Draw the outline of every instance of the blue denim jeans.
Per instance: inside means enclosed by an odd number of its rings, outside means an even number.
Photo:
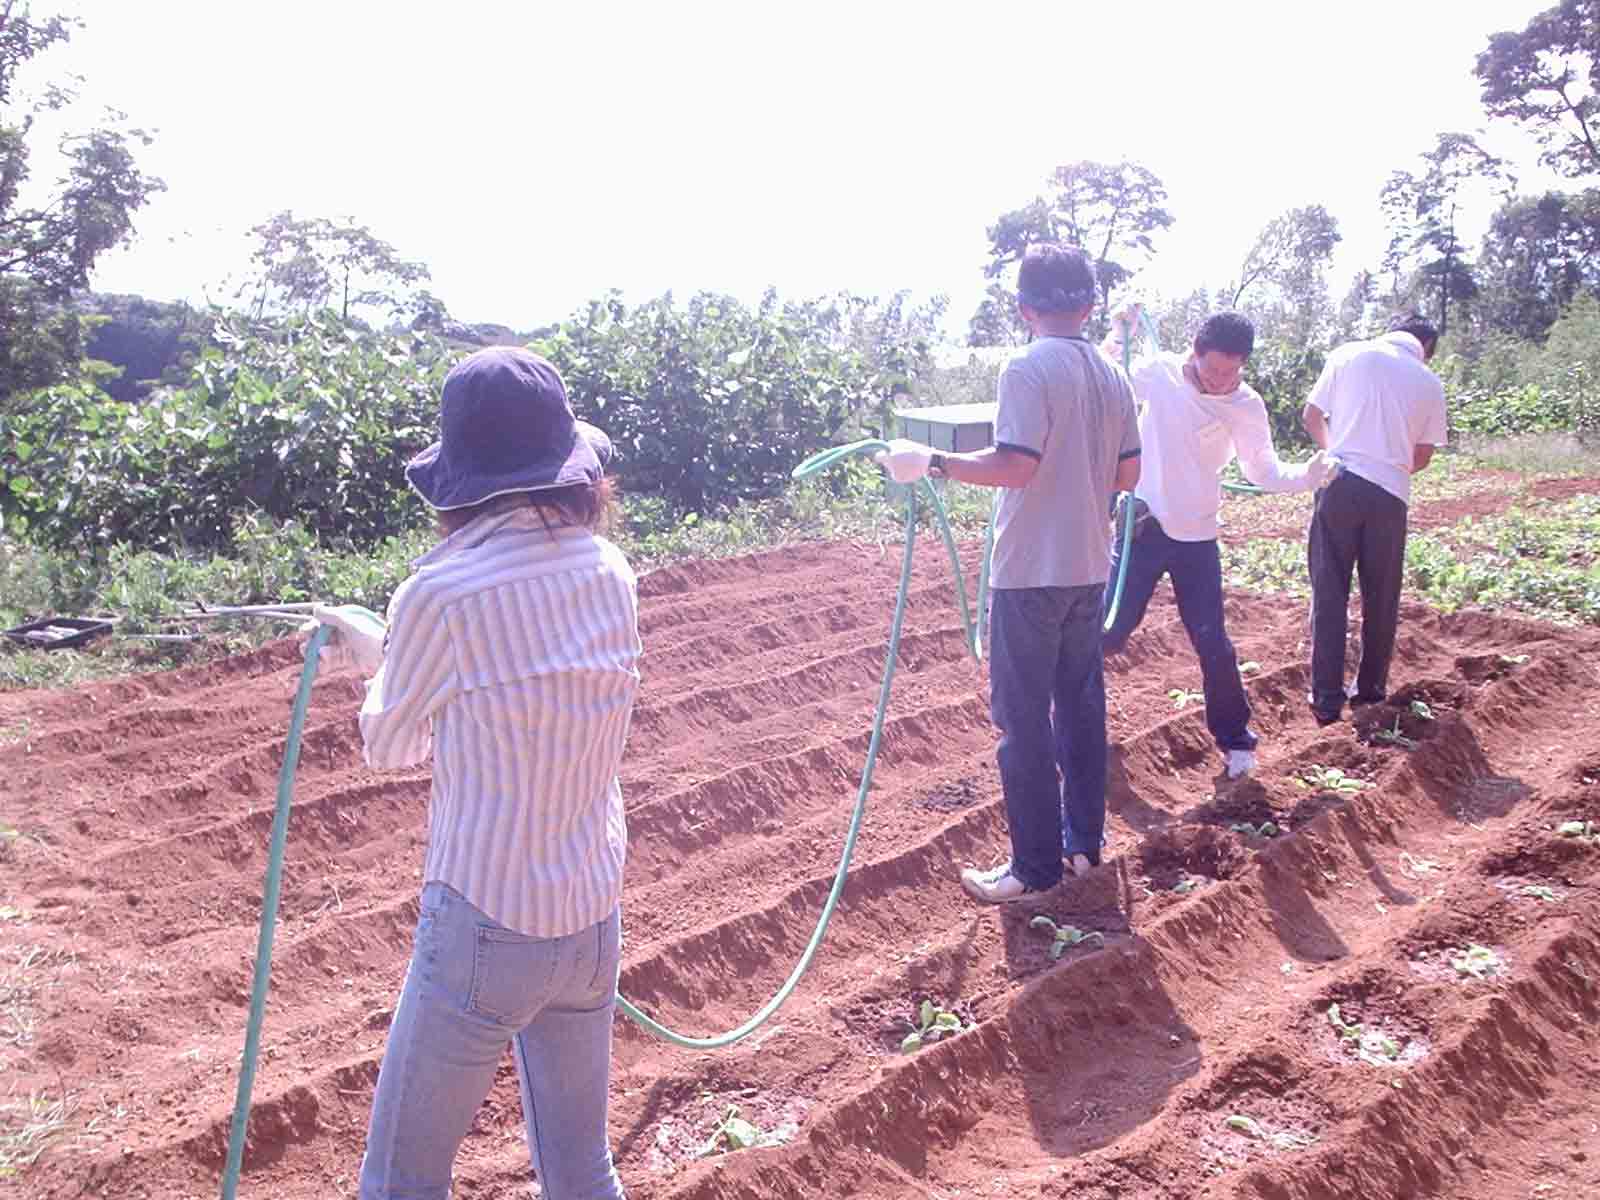
[[[1154,591],[1163,575],[1170,574],[1180,617],[1199,660],[1208,729],[1221,751],[1254,749],[1258,740],[1249,727],[1251,711],[1239,673],[1236,651],[1225,630],[1220,554],[1216,540],[1187,542],[1171,539],[1153,519],[1146,521],[1132,543],[1127,576],[1115,624],[1104,636],[1105,653],[1118,653],[1141,622]],[[1120,567],[1121,544],[1118,539],[1111,571],[1113,581]]]
[[[606,1128],[612,1021],[621,950],[620,910],[580,933],[549,939],[533,938],[501,927],[447,885],[431,881],[424,887],[412,961],[394,1015],[379,1076],[360,1181],[360,1200],[447,1200],[454,1157],[490,1089],[507,1044],[511,1044],[520,1082],[529,1151],[545,1200],[620,1198],[624,1194],[612,1163]]]
[[[1063,854],[1082,853],[1098,864],[1104,831],[1107,748],[1101,629],[1104,584],[1071,587],[996,589],[991,593],[990,636],[991,713],[1001,733],[998,760],[1011,836],[1013,873],[1030,888],[1050,888],[1061,880]]]

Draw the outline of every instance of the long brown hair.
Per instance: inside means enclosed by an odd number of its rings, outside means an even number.
[[[563,526],[581,526],[598,532],[609,523],[614,497],[612,481],[604,476],[592,483],[580,483],[562,487],[515,493],[494,497],[472,506],[438,511],[436,515],[440,537],[446,537],[460,530],[477,517],[522,507],[535,507],[549,532]]]

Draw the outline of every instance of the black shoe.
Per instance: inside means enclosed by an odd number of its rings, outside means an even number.
[[[1372,696],[1357,694],[1353,694],[1348,697],[1348,702],[1353,709],[1359,707],[1380,704],[1387,698],[1383,695]]]
[[[1340,721],[1342,713],[1336,712],[1331,714],[1313,707],[1310,711],[1319,727],[1327,727]]]

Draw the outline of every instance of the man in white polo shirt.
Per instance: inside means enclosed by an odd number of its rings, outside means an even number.
[[[1312,592],[1311,709],[1321,725],[1339,720],[1347,696],[1353,705],[1383,701],[1397,628],[1404,559],[1411,474],[1428,466],[1435,447],[1447,441],[1443,384],[1426,365],[1437,345],[1438,330],[1421,315],[1400,318],[1380,338],[1347,344],[1331,354],[1303,410],[1303,423],[1315,443],[1343,463],[1344,471],[1318,498],[1311,523],[1308,552]],[[1362,601],[1362,653],[1355,686],[1344,686],[1345,644],[1351,571],[1358,572]]]
[[[1142,408],[1139,423],[1144,465],[1134,498],[1139,517],[1130,551],[1126,580],[1113,626],[1103,635],[1105,653],[1119,652],[1140,623],[1161,577],[1171,575],[1179,615],[1200,662],[1208,728],[1224,758],[1230,779],[1252,770],[1257,737],[1249,728],[1251,711],[1239,673],[1236,653],[1225,629],[1219,545],[1220,470],[1236,455],[1248,480],[1271,492],[1303,492],[1321,486],[1333,467],[1325,453],[1295,466],[1282,463],[1275,452],[1264,402],[1242,379],[1242,369],[1253,349],[1254,327],[1242,314],[1222,311],[1204,320],[1187,355],[1154,352],[1132,366],[1131,379]],[[1133,305],[1115,318],[1101,351],[1120,364],[1123,340],[1139,315]],[[1116,579],[1122,548],[1118,542],[1111,573]]]

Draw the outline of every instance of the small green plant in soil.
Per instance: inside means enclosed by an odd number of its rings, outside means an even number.
[[[1188,894],[1204,884],[1206,878],[1202,876],[1186,875],[1173,885],[1171,890],[1178,894]]]
[[[704,1157],[720,1151],[726,1153],[766,1144],[770,1140],[768,1135],[753,1123],[740,1117],[738,1105],[729,1104],[721,1120],[708,1139],[698,1150],[696,1157]]]
[[[1529,659],[1529,655],[1525,654],[1510,655],[1506,654],[1500,654],[1499,661],[1504,665],[1513,666],[1525,664]]]
[[[1103,934],[1097,931],[1085,931],[1071,925],[1059,925],[1048,916],[1037,915],[1030,922],[1030,928],[1047,932],[1053,938],[1049,951],[1051,959],[1058,959],[1067,948],[1096,939],[1103,947],[1105,940]]]
[[[1504,968],[1503,960],[1492,948],[1478,944],[1472,944],[1450,956],[1449,963],[1460,976],[1482,980],[1501,973]]]
[[[902,1040],[901,1051],[905,1053],[915,1052],[927,1044],[962,1031],[963,1027],[959,1016],[929,1000],[924,1000],[917,1014],[918,1020],[913,1022],[912,1031]]]
[[[1245,675],[1261,672],[1261,664],[1254,661],[1247,661],[1240,664],[1238,669],[1241,675]]]
[[[1396,717],[1392,728],[1381,728],[1372,733],[1373,741],[1394,745],[1406,749],[1411,749],[1417,746],[1418,742],[1401,732],[1399,718]]]
[[[1419,878],[1427,876],[1442,868],[1442,864],[1436,861],[1416,856],[1407,851],[1402,851],[1399,857],[1400,874],[1408,878]]]
[[[1412,714],[1422,720],[1431,721],[1435,719],[1435,715],[1431,707],[1425,702],[1419,699],[1411,702],[1409,708]]]
[[[1225,1123],[1228,1129],[1239,1134],[1265,1142],[1276,1149],[1285,1150],[1304,1149],[1314,1144],[1317,1139],[1313,1134],[1299,1130],[1268,1131],[1258,1120],[1246,1115],[1235,1114],[1227,1117]]]
[[[1174,709],[1183,710],[1189,703],[1200,703],[1204,701],[1204,692],[1191,691],[1181,688],[1174,688],[1169,690],[1168,695],[1174,702]]]
[[[1559,836],[1569,838],[1575,838],[1588,842],[1593,842],[1600,839],[1600,825],[1590,821],[1571,820],[1561,823],[1556,830]]]
[[[1328,1021],[1349,1049],[1354,1049],[1361,1060],[1372,1065],[1390,1065],[1398,1061],[1403,1048],[1397,1040],[1377,1029],[1368,1031],[1362,1022],[1351,1023],[1344,1020],[1338,1004],[1333,1002],[1327,1011]]]
[[[1315,791],[1332,791],[1344,794],[1351,794],[1376,786],[1370,782],[1345,772],[1340,768],[1313,764],[1294,777],[1298,786]]]
[[[1548,903],[1557,903],[1560,898],[1553,888],[1546,885],[1525,885],[1520,890],[1519,894],[1544,901]]]
[[[1246,822],[1235,822],[1229,825],[1229,830],[1251,836],[1258,836],[1266,838],[1276,837],[1281,831],[1280,827],[1273,821],[1268,820],[1256,825]]]

